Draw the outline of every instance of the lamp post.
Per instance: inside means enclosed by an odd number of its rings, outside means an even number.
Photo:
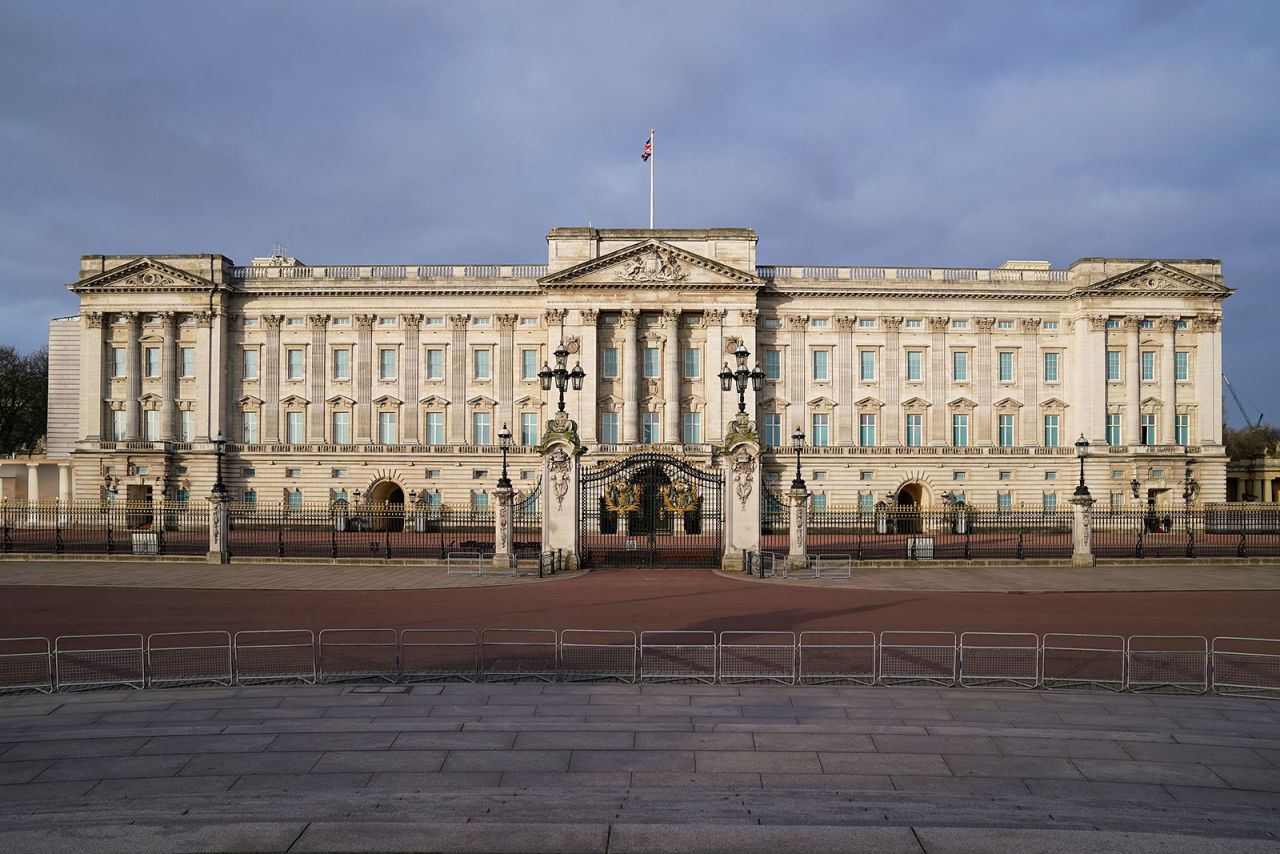
[[[538,375],[541,387],[545,391],[551,390],[553,382],[559,393],[558,404],[558,412],[565,412],[564,398],[565,392],[571,385],[574,391],[582,390],[584,379],[586,375],[580,364],[576,364],[571,371],[567,367],[567,359],[569,352],[562,342],[554,352],[556,363],[555,369],[546,363]]]
[[[762,391],[765,374],[757,363],[754,369],[748,368],[747,363],[750,352],[741,342],[734,353],[737,365],[736,370],[731,371],[727,363],[719,375],[723,392],[730,392],[736,382],[739,399],[738,414],[746,413],[745,393],[749,383],[754,392]]]
[[[220,431],[212,440],[214,445],[216,461],[216,473],[215,482],[212,489],[213,493],[220,502],[226,500],[227,489],[223,479],[222,461],[226,440]]]
[[[1073,443],[1080,463],[1080,468],[1079,483],[1074,492],[1075,497],[1090,497],[1090,492],[1085,482],[1085,478],[1084,469],[1085,459],[1089,452],[1090,444],[1083,434]]]
[[[508,476],[508,466],[507,457],[512,441],[512,434],[508,427],[508,425],[504,424],[498,435],[502,453],[502,472],[500,477],[497,482],[497,488],[501,490],[509,490],[513,487]]]
[[[1131,480],[1129,484],[1131,488],[1131,494],[1133,499],[1137,500],[1139,497],[1140,486],[1141,486],[1138,476],[1137,466],[1135,465],[1133,478]]]
[[[792,435],[792,441],[796,456],[796,472],[795,477],[791,485],[791,490],[806,491],[806,485],[801,472],[801,452],[803,448],[805,439],[805,435],[801,429],[797,426]]]

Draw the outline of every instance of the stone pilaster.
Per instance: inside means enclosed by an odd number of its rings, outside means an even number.
[[[1195,444],[1222,444],[1221,419],[1223,411],[1221,372],[1221,315],[1199,315],[1192,319],[1191,330],[1194,334],[1195,346],[1192,358],[1196,379],[1197,429],[1193,435]]]
[[[309,443],[317,445],[325,443],[326,428],[325,419],[325,401],[328,323],[330,318],[328,314],[314,314],[308,316],[311,339],[307,376],[308,397],[310,401],[307,412],[307,439]]]
[[[623,334],[620,377],[623,394],[623,404],[621,416],[621,439],[623,443],[634,443],[638,441],[640,412],[639,404],[640,384],[643,372],[638,344],[638,334],[639,312],[634,309],[623,309],[620,313],[619,324]]]
[[[405,402],[402,411],[402,432],[403,442],[407,444],[417,444],[420,440],[419,423],[421,407],[419,402],[422,396],[420,376],[420,364],[422,356],[420,341],[420,329],[423,318],[423,314],[404,314],[401,318],[405,334],[402,375],[402,396]]]
[[[703,354],[703,379],[707,400],[705,413],[704,440],[712,444],[719,444],[723,441],[724,395],[720,392],[716,376],[719,370],[717,363],[725,360],[723,341],[723,323],[726,312],[722,309],[705,309],[699,321],[699,328],[705,331],[706,335]],[[758,359],[758,355],[752,349],[753,359]]]
[[[838,344],[833,368],[836,372],[836,385],[837,423],[833,426],[835,434],[832,438],[832,445],[857,445],[856,402],[859,396],[855,390],[860,379],[860,355],[855,345],[853,332],[856,325],[856,317],[842,316],[835,318],[838,329]],[[879,370],[884,371],[886,366],[879,364]]]
[[[495,398],[498,402],[496,417],[499,423],[493,426],[495,435],[501,424],[507,424],[518,438],[519,426],[516,422],[514,410],[515,357],[514,330],[519,317],[514,314],[498,314],[495,319],[499,328],[499,340]]]
[[[583,381],[583,390],[577,394],[577,404],[574,408],[574,414],[579,420],[582,440],[588,444],[596,443],[598,427],[597,419],[600,371],[598,337],[598,309],[592,308],[578,309],[578,335],[580,339],[580,361],[586,374]]]
[[[950,321],[949,317],[929,317],[928,322],[931,334],[929,351],[930,359],[928,382],[931,406],[926,416],[927,423],[925,445],[946,445],[949,441],[948,406],[947,393],[950,370],[946,336]]]
[[[1175,355],[1176,337],[1173,317],[1162,317],[1157,322],[1157,329],[1161,336],[1162,344],[1158,377],[1159,398],[1161,402],[1159,437],[1162,444],[1172,444],[1175,440],[1176,388],[1175,375]]]
[[[372,331],[377,317],[372,314],[355,315],[357,327],[357,340],[354,357],[354,413],[353,438],[356,444],[371,443],[373,439],[372,413],[374,352]]]
[[[195,316],[196,324],[196,385],[195,418],[196,440],[204,442],[209,440],[215,411],[211,405],[215,362],[212,361],[214,332],[214,315],[209,312],[197,312]]]
[[[883,316],[881,322],[885,337],[885,344],[880,385],[884,392],[885,407],[881,411],[885,423],[880,427],[878,439],[880,444],[893,445],[901,445],[903,433],[901,423],[902,379],[900,332],[903,321],[902,316]]]
[[[973,380],[976,404],[974,432],[971,443],[977,445],[988,446],[993,444],[992,407],[993,399],[993,350],[992,333],[996,322],[994,317],[974,317],[974,324],[978,332],[975,358],[976,368]]]
[[[268,444],[277,443],[280,438],[280,365],[282,355],[280,340],[280,329],[284,319],[282,315],[266,315],[260,319],[266,330],[266,342],[261,354],[262,392],[263,403],[262,408],[261,441]]]
[[[1043,444],[1044,439],[1038,392],[1038,386],[1040,373],[1038,339],[1038,334],[1041,324],[1041,318],[1025,317],[1019,320],[1022,344],[1022,363],[1018,378],[1019,392],[1023,405],[1019,413],[1022,419],[1019,440],[1019,444],[1039,446]]]
[[[80,392],[80,436],[89,441],[96,442],[101,440],[104,428],[104,400],[108,382],[104,366],[106,351],[104,314],[100,312],[83,312],[82,317],[80,356],[81,377]]]
[[[665,402],[663,413],[663,439],[667,442],[680,441],[681,385],[679,327],[681,312],[676,309],[663,310],[662,317],[666,338],[663,348],[663,371],[662,392]]]
[[[197,418],[196,435],[197,441],[207,441],[210,437],[228,434],[231,421],[227,411],[230,405],[228,389],[233,370],[226,355],[228,334],[228,313],[224,310],[218,310],[212,313],[207,353],[210,362],[205,368],[206,391],[205,396],[209,413],[204,421],[204,434],[199,433],[201,420]],[[197,367],[199,371],[199,357],[197,353]],[[197,375],[197,389],[201,378]]]
[[[786,323],[790,331],[786,374],[788,378],[786,385],[790,408],[788,412],[792,425],[784,425],[784,436],[790,432],[785,428],[799,426],[808,435],[812,430],[806,419],[807,381],[810,374],[809,358],[805,341],[809,320],[808,315],[786,317]]]
[[[178,375],[176,314],[172,311],[160,312],[163,339],[161,357],[162,394],[161,411],[161,440],[168,442],[176,441],[177,436],[177,403],[179,384]]]
[[[127,319],[128,333],[126,349],[127,392],[126,397],[126,440],[137,441],[141,435],[141,404],[143,364],[142,364],[140,338],[141,334],[141,315],[137,312],[126,312],[122,314]]]
[[[1141,317],[1129,316],[1124,319],[1124,325],[1127,341],[1127,361],[1124,383],[1127,393],[1127,402],[1124,420],[1124,432],[1127,444],[1133,446],[1141,445],[1141,394],[1142,390],[1140,360]]]

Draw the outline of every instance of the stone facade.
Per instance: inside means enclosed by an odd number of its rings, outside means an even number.
[[[766,480],[780,491],[794,464],[789,434],[799,426],[809,438],[801,464],[820,505],[896,499],[936,503],[949,491],[976,503],[1067,504],[1078,474],[1072,443],[1082,432],[1092,444],[1087,479],[1098,501],[1128,502],[1132,477],[1159,499],[1178,497],[1184,455],[1195,454],[1202,500],[1225,499],[1225,460],[1221,444],[1221,306],[1228,294],[1218,261],[1084,258],[1059,271],[1042,262],[1009,262],[996,269],[766,266],[756,264],[756,233],[749,229],[672,230],[557,228],[548,233],[548,264],[307,266],[287,257],[264,258],[242,267],[221,255],[85,256],[72,290],[80,297],[79,338],[51,337],[54,358],[78,358],[79,425],[50,424],[75,436],[74,497],[97,498],[109,485],[132,498],[206,495],[214,479],[214,436],[227,437],[224,478],[236,499],[326,501],[339,492],[397,501],[412,490],[448,504],[486,503],[500,471],[497,431],[509,424],[517,443],[509,465],[516,490],[530,490],[542,473],[538,444],[557,397],[540,389],[537,373],[562,341],[587,373],[582,391],[568,391],[566,406],[587,449],[584,466],[653,444],[704,462],[717,453],[738,400],[721,391],[717,373],[743,343],[768,375],[760,394],[748,390],[748,411],[761,432]]]

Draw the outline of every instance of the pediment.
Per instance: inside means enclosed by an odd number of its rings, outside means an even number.
[[[261,406],[264,401],[256,396],[249,395],[245,395],[236,402],[243,407],[248,407]]]
[[[605,404],[612,406],[616,406],[620,407],[624,402],[622,396],[612,393],[611,393],[598,397],[598,403]]]
[[[546,402],[539,397],[525,395],[515,398],[514,405],[518,407],[535,407],[540,408],[546,405]]]
[[[1018,409],[1024,405],[1020,402],[1010,397],[1006,397],[992,404],[994,409]]]
[[[443,407],[449,405],[449,401],[437,395],[430,395],[420,400],[420,405],[431,407]]]
[[[1069,407],[1066,402],[1058,398],[1050,398],[1040,403],[1041,409],[1058,410],[1064,410]]]
[[[1161,407],[1163,404],[1159,398],[1152,396],[1143,399],[1140,405],[1143,407]]]
[[[393,395],[385,394],[373,400],[375,405],[402,405],[403,401]]]
[[[976,408],[977,405],[975,401],[962,396],[953,400],[948,403],[948,406],[952,408]]]
[[[1155,261],[1080,289],[1077,293],[1081,295],[1093,295],[1115,293],[1154,295],[1183,295],[1224,297],[1234,293],[1232,289],[1164,262]]]
[[[884,404],[882,401],[872,396],[868,396],[856,401],[855,406],[860,409],[882,408]]]
[[[559,271],[539,280],[544,286],[642,289],[647,288],[667,289],[672,288],[701,289],[754,288],[763,286],[763,281],[753,274],[721,263],[656,239],[650,239]]]
[[[495,399],[484,395],[477,395],[467,400],[467,404],[475,408],[488,407],[496,406],[497,402]]]
[[[200,291],[207,293],[212,289],[227,290],[226,285],[219,285],[208,279],[181,270],[148,257],[140,257],[134,261],[68,285],[69,289],[76,293],[111,290],[116,291],[149,292]]]
[[[833,408],[836,406],[836,402],[825,396],[818,396],[806,402],[806,405],[810,407],[821,408]]]
[[[325,402],[333,406],[345,406],[347,407],[354,406],[355,402],[352,398],[342,395],[336,395],[327,399]]]
[[[282,399],[281,404],[285,406],[304,406],[310,403],[305,397],[295,394]]]
[[[904,408],[918,408],[922,409],[931,406],[929,402],[920,397],[916,396],[902,402],[901,406]]]

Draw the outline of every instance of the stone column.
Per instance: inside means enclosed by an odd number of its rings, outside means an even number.
[[[208,496],[210,506],[209,521],[209,548],[207,556],[207,563],[224,564],[229,563],[229,555],[227,538],[229,526],[229,517],[227,497],[225,493],[221,495],[215,494]]]
[[[856,317],[842,316],[835,318],[839,330],[836,354],[832,368],[837,373],[836,398],[838,418],[834,428],[833,445],[854,445],[858,443],[856,419],[856,384],[860,378],[860,356],[854,342],[853,331],[856,325]],[[887,368],[882,362],[878,367],[882,375]]]
[[[198,423],[195,437],[202,442],[215,435],[227,436],[230,422],[227,411],[229,403],[229,377],[234,376],[233,369],[225,355],[226,349],[228,316],[225,311],[219,310],[213,313],[208,344],[209,364],[205,366],[203,375],[206,383],[205,399],[209,408],[204,435],[200,436]],[[199,372],[199,356],[197,356],[197,369]],[[200,384],[197,376],[197,389]]]
[[[666,309],[661,313],[666,336],[663,352],[663,374],[662,391],[666,404],[663,411],[663,439],[668,442],[677,441],[681,438],[680,429],[681,406],[680,333],[680,322],[681,312],[677,309]]]
[[[501,571],[510,571],[515,568],[513,518],[513,503],[514,491],[510,486],[496,488],[494,492],[496,503],[494,516],[495,536],[494,554],[492,558],[492,568]]]
[[[704,440],[712,444],[719,445],[723,442],[724,396],[719,390],[718,373],[723,363],[728,360],[724,352],[722,336],[725,311],[721,309],[705,309],[699,321],[699,328],[705,330],[706,338],[704,346],[702,379],[707,400],[705,411]],[[749,362],[749,368],[759,359],[759,354],[749,347],[752,352],[752,358]]]
[[[1077,354],[1075,375],[1072,385],[1075,390],[1075,399],[1082,402],[1085,407],[1084,423],[1078,426],[1091,443],[1103,448],[1106,443],[1106,416],[1109,388],[1106,376],[1106,317],[1102,315],[1091,315],[1077,320],[1076,331],[1076,348]]]
[[[39,464],[35,463],[27,463],[27,500],[30,504],[40,500],[39,490]]]
[[[1023,317],[1018,320],[1022,334],[1022,365],[1017,378],[1023,405],[1020,411],[1022,421],[1018,444],[1025,445],[1042,446],[1044,439],[1038,395],[1038,388],[1040,368],[1037,336],[1042,322],[1040,318]]]
[[[1198,315],[1191,320],[1191,328],[1195,342],[1192,358],[1194,363],[1197,425],[1192,437],[1196,444],[1221,444],[1221,420],[1223,414],[1221,392],[1221,356],[1219,332],[1220,317],[1213,315]]]
[[[1175,440],[1176,393],[1175,370],[1175,355],[1176,337],[1174,317],[1162,317],[1157,322],[1157,330],[1161,333],[1164,340],[1158,378],[1159,398],[1162,404],[1159,431],[1162,444],[1173,444]]]
[[[1141,404],[1140,338],[1141,330],[1141,317],[1129,316],[1124,319],[1124,327],[1128,339],[1126,369],[1124,377],[1127,396],[1127,402],[1124,419],[1124,430],[1127,445],[1134,446],[1141,444],[1141,431],[1140,426]]]
[[[80,355],[81,376],[80,393],[80,436],[91,442],[101,441],[103,435],[104,401],[107,380],[104,365],[106,345],[104,314],[100,312],[84,312],[82,316]]]
[[[420,374],[421,349],[420,340],[420,329],[423,318],[423,314],[406,314],[401,317],[405,332],[405,344],[403,358],[402,383],[402,396],[404,400],[402,432],[403,442],[407,444],[417,444],[420,440],[419,429],[421,389]]]
[[[448,317],[451,334],[448,364],[448,381],[450,392],[449,408],[446,418],[446,442],[452,444],[464,444],[467,440],[466,417],[466,391],[469,371],[467,341],[467,330],[471,316],[464,314],[455,314]]]
[[[621,356],[621,379],[623,403],[621,418],[621,442],[626,443],[636,443],[639,439],[639,390],[643,372],[637,339],[638,335],[639,312],[634,309],[621,309],[619,324],[623,333],[623,344]],[[669,440],[668,436],[663,436],[663,440]]]
[[[502,423],[507,424],[517,438],[519,437],[519,426],[516,422],[514,410],[514,386],[515,378],[514,361],[515,357],[514,330],[519,317],[514,314],[500,314],[495,317],[499,327],[499,342],[496,381],[497,417],[501,423],[493,425],[495,436]]]
[[[141,434],[141,413],[142,375],[143,371],[140,342],[141,328],[141,315],[137,312],[126,312],[122,315],[128,320],[128,337],[126,345],[127,393],[126,398],[126,441],[139,441]]]
[[[992,334],[995,324],[995,317],[974,317],[974,323],[978,332],[976,354],[976,366],[973,382],[976,404],[974,432],[972,445],[987,446],[994,444],[992,420],[993,374],[993,349]]]
[[[947,351],[946,334],[950,321],[949,317],[929,317],[928,322],[931,334],[929,349],[930,359],[928,383],[931,404],[925,417],[927,422],[925,444],[938,446],[948,444],[949,439],[947,420],[948,415],[947,396],[950,364]]]
[[[1073,507],[1072,540],[1073,549],[1071,562],[1073,566],[1095,566],[1096,560],[1091,549],[1092,508],[1095,501],[1091,496],[1087,495],[1082,496],[1076,495],[1071,500]]]
[[[806,423],[807,380],[809,373],[808,356],[805,340],[805,336],[810,318],[806,315],[786,317],[786,323],[791,332],[787,358],[786,383],[787,396],[790,404],[788,415],[792,424],[783,426],[783,436],[789,435],[788,427],[800,426],[807,435],[811,432],[811,425]]]
[[[65,503],[70,501],[72,497],[71,478],[71,465],[68,463],[58,463],[59,483],[59,501]]]
[[[308,396],[310,400],[307,413],[307,441],[314,445],[324,444],[326,432],[325,416],[326,410],[325,400],[327,351],[327,328],[330,315],[322,314],[314,314],[308,316],[311,339],[307,376]]]
[[[887,403],[882,412],[885,423],[880,427],[878,438],[879,444],[896,446],[902,443],[901,411],[903,370],[901,366],[901,355],[900,332],[903,320],[902,316],[886,316],[881,318],[881,324],[884,330],[885,342],[883,371],[880,382],[884,392],[883,400]]]
[[[598,396],[600,367],[598,353],[598,309],[592,308],[578,309],[580,348],[580,362],[586,374],[583,381],[583,390],[577,393],[577,402],[573,414],[579,422],[582,441],[591,444],[597,441],[598,421]]]
[[[282,354],[280,343],[280,329],[284,319],[282,315],[264,315],[261,320],[266,329],[266,342],[262,350],[261,362],[263,403],[262,408],[261,441],[268,444],[280,442],[280,362]]]
[[[177,400],[179,392],[176,314],[171,311],[160,312],[163,338],[161,357],[162,396],[161,409],[161,441],[172,442],[177,439]]]
[[[790,527],[789,550],[786,566],[788,572],[802,570],[807,567],[807,534],[810,492],[803,488],[797,489],[793,488],[788,493],[790,501]]]
[[[211,436],[210,425],[213,419],[211,408],[211,385],[213,370],[211,355],[213,316],[210,312],[199,312],[195,314],[196,326],[196,373],[195,428],[197,441],[207,442]]]
[[[357,340],[354,359],[354,395],[355,399],[353,437],[355,443],[373,443],[372,409],[373,389],[373,363],[374,359],[372,330],[377,317],[372,314],[355,315],[357,327]],[[465,413],[465,405],[460,405],[454,400],[450,415]],[[452,375],[461,375],[465,384],[465,373],[454,365]],[[465,352],[463,352],[463,367],[465,369]]]
[[[568,418],[555,417],[550,421],[542,442],[542,547],[544,551],[562,550],[567,556],[566,568],[576,569],[578,565],[578,526],[581,513],[579,492],[580,456],[584,449],[578,439],[576,423]]]
[[[760,548],[760,495],[763,485],[760,467],[760,445],[753,421],[746,413],[728,422],[723,452],[725,482],[724,486],[725,530],[722,569],[726,571],[742,571],[744,567],[744,553],[750,551],[758,553]]]

